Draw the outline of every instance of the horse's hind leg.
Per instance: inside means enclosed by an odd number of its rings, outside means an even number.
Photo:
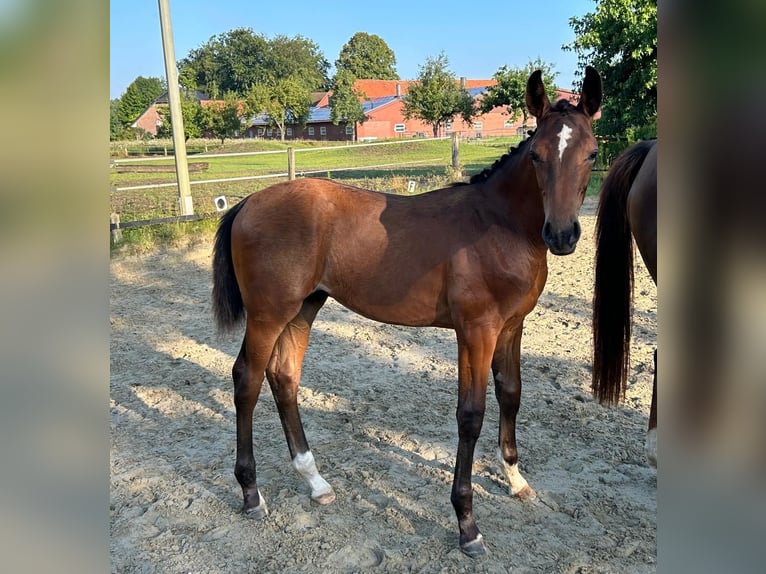
[[[297,404],[297,396],[303,360],[308,343],[311,326],[316,315],[328,297],[324,292],[317,292],[308,297],[304,302],[300,312],[285,328],[278,340],[266,370],[266,375],[274,396],[292,460],[292,464],[298,473],[306,479],[311,488],[311,497],[316,503],[329,504],[335,500],[335,494],[332,488],[318,472],[314,458],[306,439]]]
[[[649,420],[648,429],[645,446],[646,453],[649,464],[656,469],[657,465],[657,391],[656,387],[657,383],[657,351],[655,348],[654,355],[654,365],[653,386]]]
[[[253,451],[252,434],[253,412],[261,390],[266,365],[283,325],[278,323],[255,322],[248,319],[246,333],[241,349],[232,369],[232,375],[234,383],[234,401],[236,412],[237,445],[236,452],[235,475],[243,491],[244,503],[243,510],[249,517],[260,519],[266,516],[268,512],[265,500],[258,489],[256,479],[256,466]]]
[[[499,406],[499,424],[498,455],[501,465],[508,480],[511,495],[523,499],[534,499],[537,495],[518,470],[518,456],[515,427],[521,398],[520,354],[523,325],[519,325],[517,329],[509,329],[500,334],[493,358],[492,368],[495,387],[495,393]]]

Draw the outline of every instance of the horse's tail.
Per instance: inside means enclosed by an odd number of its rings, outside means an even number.
[[[631,321],[634,272],[631,230],[627,214],[627,197],[633,181],[651,146],[651,142],[641,142],[630,147],[615,160],[601,186],[596,224],[596,244],[595,283],[592,320],[594,344],[592,390],[595,397],[603,404],[617,404],[625,394],[630,355]]]
[[[223,215],[219,223],[215,238],[213,262],[213,285],[212,296],[213,312],[218,331],[222,333],[231,331],[241,323],[245,315],[245,310],[240,290],[236,278],[231,252],[231,230],[234,219],[244,205],[246,200],[242,200]]]

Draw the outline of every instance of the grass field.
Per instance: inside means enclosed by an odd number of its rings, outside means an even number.
[[[451,164],[451,141],[426,139],[395,144],[364,147],[338,142],[280,142],[257,140],[233,140],[224,144],[203,140],[188,142],[189,150],[205,151],[209,154],[264,151],[277,152],[260,155],[213,157],[189,153],[189,162],[206,162],[207,170],[189,174],[191,182],[197,181],[287,173],[287,146],[295,148],[295,170],[298,177],[307,172],[319,171],[312,175],[332,178],[372,190],[407,194],[409,181],[416,181],[415,194],[443,187],[456,180]],[[110,211],[119,214],[123,222],[179,215],[178,192],[176,186],[135,190],[116,190],[123,187],[176,182],[175,170],[162,173],[121,173],[110,169]],[[211,232],[215,226],[216,219],[189,223],[167,224],[123,230],[123,241],[112,249],[129,246],[140,251],[150,248],[157,243],[170,243],[188,239],[189,235]],[[248,195],[286,178],[272,177],[255,180],[193,184],[191,190],[196,214],[212,214],[216,212],[213,199],[221,195],[226,196],[230,206]],[[490,166],[512,146],[518,145],[520,138],[499,138],[459,141],[459,157],[464,179]],[[111,144],[112,159],[127,160],[126,153],[135,154],[133,141]],[[594,171],[587,194],[597,193],[602,174]],[[169,142],[153,142],[148,152],[173,148]],[[140,164],[174,166],[173,157]],[[131,165],[130,161],[121,161],[119,165]],[[365,167],[395,164],[389,167]]]

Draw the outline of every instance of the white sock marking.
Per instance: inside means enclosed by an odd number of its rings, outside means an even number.
[[[501,450],[498,447],[498,457],[509,483],[511,494],[516,495],[525,488],[528,487],[528,483],[520,473],[518,469],[518,463],[510,465],[504,461]]]
[[[317,469],[313,455],[310,450],[305,453],[296,455],[292,462],[292,464],[296,471],[307,480],[311,488],[311,498],[317,498],[332,491],[330,484],[322,478]]]
[[[648,431],[645,444],[645,449],[648,461],[651,466],[657,468],[657,432],[656,427]]]
[[[563,124],[561,130],[558,135],[559,139],[558,149],[559,153],[559,160],[562,161],[564,150],[566,149],[568,140],[571,136],[572,130],[567,124]]]

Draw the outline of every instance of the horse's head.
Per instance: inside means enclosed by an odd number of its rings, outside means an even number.
[[[601,104],[602,94],[601,78],[595,69],[587,66],[579,103],[575,106],[562,99],[552,106],[545,92],[539,69],[532,74],[527,82],[526,101],[530,113],[537,118],[537,128],[528,148],[542,195],[545,214],[545,220],[542,232],[543,239],[552,253],[558,255],[566,255],[574,251],[581,232],[578,216],[578,212],[583,202],[592,167],[597,155],[597,143],[592,131],[592,121]]]

